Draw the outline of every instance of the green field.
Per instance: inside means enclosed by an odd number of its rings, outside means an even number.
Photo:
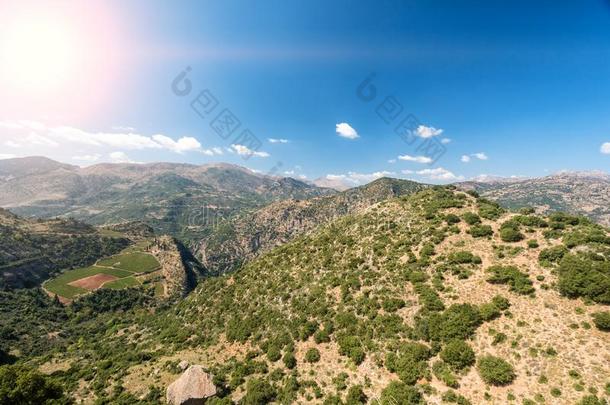
[[[139,281],[136,278],[132,277],[128,277],[108,282],[104,284],[103,288],[117,289],[121,289],[140,285]]]
[[[150,254],[139,252],[133,252],[131,253],[125,253],[117,255],[98,261],[97,265],[116,268],[136,273],[144,273],[156,270],[159,266],[158,261]]]
[[[48,281],[44,285],[45,289],[60,296],[71,299],[77,295],[88,292],[88,290],[81,288],[72,286],[68,284],[74,281],[97,274],[108,274],[120,278],[129,277],[132,273],[124,270],[113,268],[108,268],[93,266],[76,269],[65,272],[56,278]]]
[[[120,254],[105,258],[100,260],[93,266],[66,271],[57,277],[44,283],[44,288],[50,292],[65,298],[70,299],[82,294],[89,292],[89,290],[82,288],[69,285],[69,283],[98,274],[107,274],[117,277],[118,279],[105,283],[102,288],[121,289],[140,285],[141,283],[134,276],[134,274],[149,273],[158,269],[160,265],[156,258],[150,254],[137,251],[133,251],[134,247],[126,249]]]

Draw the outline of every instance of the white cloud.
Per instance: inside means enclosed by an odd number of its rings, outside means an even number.
[[[324,178],[316,180],[316,184],[333,187],[340,189],[344,189],[363,185],[380,178],[397,175],[395,172],[385,171],[376,171],[378,172],[368,173],[349,172],[346,174],[327,174]]]
[[[428,169],[420,170],[416,172],[418,175],[426,177],[433,180],[449,181],[462,180],[465,178],[462,176],[457,176],[450,171],[441,167],[433,169]]]
[[[9,147],[16,148],[20,148],[21,146],[22,145],[18,143],[10,140],[7,141],[3,144]]]
[[[140,163],[142,162],[137,162],[130,159],[126,153],[121,151],[115,151],[117,152],[112,152],[108,155],[113,163]]]
[[[294,170],[290,170],[288,171],[284,171],[284,174],[288,176],[291,176],[295,174],[295,171]]]
[[[481,160],[488,160],[488,156],[485,153],[481,152],[477,152],[479,153],[475,153],[468,155],[462,155],[461,160],[462,162],[466,163],[470,162],[472,158],[475,158]]]
[[[247,147],[243,145],[237,144],[232,144],[231,147],[232,151],[237,154],[241,156],[254,156],[264,158],[266,158],[270,156],[270,154],[266,152],[262,151],[254,151]]]
[[[604,154],[610,154],[610,142],[606,142],[602,144],[600,148],[600,152]]]
[[[72,160],[87,162],[95,162],[99,160],[102,156],[103,155],[97,154],[92,154],[90,155],[80,155],[74,156],[73,155]]]
[[[130,132],[134,128],[126,127],[122,128],[128,132],[92,132],[68,126],[57,126],[51,127],[39,122],[29,121],[0,121],[0,127],[8,129],[15,134],[3,135],[9,139],[5,143],[11,142],[11,146],[16,147],[40,146],[63,147],[70,144],[87,146],[95,148],[112,148],[132,150],[155,149],[166,150],[181,154],[187,152],[201,152],[207,154],[218,154],[219,148],[213,148],[209,150],[203,149],[199,141],[193,137],[182,137],[177,139],[161,134],[149,136]]]
[[[336,124],[336,133],[340,136],[351,140],[359,138],[359,136],[356,130],[347,123],[338,123],[340,124]]]
[[[442,144],[447,144],[451,142],[451,139],[449,138],[442,138],[441,141]]]
[[[290,142],[286,139],[280,139],[272,138],[268,138],[268,141],[273,144],[278,144],[276,143],[285,144]]]
[[[414,172],[413,170],[405,169],[400,171],[402,172],[400,173],[408,175],[410,174],[413,174]]]
[[[0,160],[9,159],[11,159],[17,157],[16,155],[12,154],[0,154]]]
[[[419,125],[416,131],[416,133],[419,137],[424,138],[429,138],[440,135],[445,131],[443,129],[439,129],[422,125]]]
[[[160,134],[152,135],[152,139],[164,148],[180,154],[190,151],[196,151],[201,149],[201,145],[198,140],[192,137],[184,137],[180,138],[176,141],[171,138]]]
[[[396,163],[396,159],[390,159],[389,158],[388,163],[392,164]]]
[[[432,159],[428,157],[424,156],[418,156],[402,155],[397,158],[404,161],[408,161],[420,163],[431,163]]]

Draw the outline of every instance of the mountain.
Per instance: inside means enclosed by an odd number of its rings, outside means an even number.
[[[201,365],[212,374],[216,394],[208,403],[261,404],[265,403],[394,404],[457,403],[462,404],[505,403],[602,404],[609,394],[610,340],[606,318],[610,317],[610,231],[583,218],[567,215],[517,215],[488,200],[446,187],[431,187],[414,194],[392,198],[337,219],[315,231],[262,254],[233,273],[204,280],[189,296],[173,305],[132,304],[114,312],[98,293],[64,313],[65,321],[52,325],[52,351],[26,356],[23,363],[43,371],[63,386],[67,397],[86,402],[162,404],[164,390],[182,374],[183,364]],[[43,305],[29,309],[44,315],[58,308]],[[0,347],[12,354],[14,344],[4,339]],[[31,340],[49,342],[49,332]],[[30,311],[22,322],[30,322]]]
[[[535,207],[541,212],[563,211],[586,216],[597,222],[606,225],[610,225],[610,174],[603,172],[563,172],[549,176],[522,180],[503,181],[467,182],[459,183],[458,186],[464,189],[475,190],[484,196],[497,201],[510,208]]]
[[[314,198],[306,200],[286,200],[273,203],[254,212],[241,215],[228,221],[223,221],[217,224],[211,233],[203,237],[196,247],[196,253],[210,272],[218,274],[230,271],[261,253],[283,244],[324,224],[329,223],[340,217],[361,211],[380,201],[413,193],[425,189],[427,185],[405,180],[382,178],[360,187],[355,188],[333,195]]]
[[[51,220],[30,220],[21,218],[5,210],[0,209],[0,289],[30,287],[39,285],[53,274],[62,269],[85,266],[94,263],[97,258],[113,254],[119,251],[130,243],[126,238],[115,236],[109,236],[88,225],[72,220],[57,219]]]
[[[99,164],[83,168],[59,163],[45,158],[32,157],[17,159],[0,160],[0,205],[20,215],[42,217],[69,216],[94,224],[102,224],[135,220],[149,222],[159,234],[166,233],[186,239],[194,238],[209,227],[210,217],[230,217],[241,211],[259,208],[271,202],[292,198],[302,199],[332,194],[336,191],[321,188],[288,178],[277,178],[260,175],[242,167],[226,164],[195,165],[171,163],[131,164]]]

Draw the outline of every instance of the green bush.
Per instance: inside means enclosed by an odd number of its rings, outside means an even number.
[[[273,387],[266,380],[255,378],[251,378],[248,382],[246,386],[246,394],[241,400],[240,404],[247,405],[261,405],[266,404],[272,401],[275,397],[276,393]]]
[[[61,387],[50,379],[37,371],[21,365],[6,365],[0,367],[0,404],[46,404],[64,398],[63,391]]]
[[[282,360],[283,360],[284,364],[288,369],[292,369],[296,366],[297,362],[293,352],[288,352],[286,353],[285,353]]]
[[[595,324],[597,328],[603,331],[610,331],[610,311],[605,311],[603,312],[599,312],[592,314],[594,324]]]
[[[527,274],[521,272],[514,266],[504,266],[496,265],[487,269],[487,272],[491,274],[487,279],[487,281],[493,284],[507,284],[510,286],[510,290],[518,293],[524,295],[532,294],[535,290],[533,287],[532,283]]]
[[[516,242],[520,241],[524,239],[524,235],[514,228],[510,227],[506,227],[508,228],[502,228],[500,231],[500,238],[505,242]]]
[[[316,348],[311,348],[309,349],[308,349],[305,355],[305,360],[309,363],[315,363],[319,361],[320,359],[320,353],[318,349]]]
[[[418,379],[422,378],[427,373],[427,361],[431,355],[429,348],[423,344],[417,343],[408,342],[400,344],[396,350],[387,354],[385,364],[388,370],[397,374],[401,380],[407,384],[412,385],[416,383]]]
[[[545,266],[549,266],[552,264],[558,263],[569,251],[564,245],[560,245],[544,249],[540,252],[539,257],[539,261],[541,265]]]
[[[488,225],[475,225],[470,227],[469,232],[472,237],[477,238],[492,236],[494,233],[492,227]]]
[[[462,216],[462,218],[467,224],[472,226],[473,225],[479,224],[482,222],[481,221],[480,217],[476,214],[472,212],[465,212]]]
[[[449,226],[450,225],[451,225],[461,222],[460,218],[457,215],[453,214],[448,214],[445,216],[445,220]]]
[[[586,297],[596,302],[604,304],[610,304],[610,261],[602,261],[581,255],[577,255],[567,254],[561,261],[558,270],[558,288],[561,294],[571,298],[582,297]]]
[[[458,251],[456,252],[452,252],[448,257],[448,262],[451,264],[480,264],[482,261],[480,257],[475,255],[470,252],[466,251]]]
[[[362,386],[358,385],[353,385],[348,391],[346,399],[346,405],[350,405],[367,404],[367,397],[363,391]]]
[[[540,247],[539,246],[539,244],[537,240],[533,239],[527,241],[528,248],[532,249]]]
[[[465,342],[461,340],[453,340],[446,344],[440,354],[441,359],[447,363],[455,369],[460,370],[475,364],[475,355],[473,349]]]
[[[338,339],[339,351],[340,354],[346,356],[352,360],[356,364],[361,364],[365,357],[365,353],[362,347],[361,341],[358,336],[343,336]]]
[[[587,395],[582,398],[577,404],[578,405],[608,405],[607,401],[604,400],[599,398],[594,395]]]
[[[382,391],[380,399],[381,405],[424,405],[425,402],[420,392],[414,387],[398,381],[393,381]]]
[[[491,220],[497,220],[505,211],[500,205],[496,203],[486,199],[482,198],[478,200],[479,215],[483,218]]]
[[[498,386],[510,384],[516,377],[513,367],[507,362],[500,358],[489,355],[479,358],[477,366],[478,372],[485,383]]]
[[[456,339],[461,340],[465,340],[471,337],[480,325],[482,320],[478,308],[470,304],[454,304],[442,313],[432,313],[427,317],[419,319],[416,326],[425,339],[436,341],[450,341]]]

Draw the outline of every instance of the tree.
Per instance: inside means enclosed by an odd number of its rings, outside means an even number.
[[[472,348],[465,342],[461,340],[452,340],[446,344],[440,354],[441,359],[447,363],[455,369],[460,370],[472,365],[475,363],[475,354]]]
[[[485,383],[498,386],[510,384],[516,377],[513,367],[506,361],[498,357],[489,355],[480,358],[477,365],[478,372]]]
[[[347,405],[351,405],[366,404],[367,402],[367,397],[363,391],[362,386],[358,385],[350,387],[347,395],[346,402]]]
[[[261,405],[266,404],[272,401],[275,397],[276,393],[272,386],[265,380],[256,378],[253,378],[248,381],[246,388],[246,395],[242,399],[241,404],[246,405]]]
[[[415,387],[409,386],[403,382],[393,381],[381,392],[381,405],[421,405],[425,404],[421,394]]]
[[[507,228],[502,228],[500,231],[500,236],[503,242],[517,242],[523,240],[524,238],[523,234],[520,233],[517,229],[510,227],[505,227]]]
[[[21,365],[6,365],[0,367],[0,403],[5,404],[30,404],[34,405],[51,403],[51,400],[58,400],[64,397],[62,388],[56,383],[47,377],[37,371]]]

